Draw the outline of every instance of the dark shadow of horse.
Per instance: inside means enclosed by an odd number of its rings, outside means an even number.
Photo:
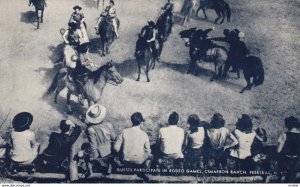
[[[96,38],[90,39],[89,46],[89,52],[92,53],[99,53],[100,49],[101,49],[102,43],[101,39],[98,37]]]
[[[24,23],[31,24],[35,26],[36,26],[34,22],[36,22],[36,13],[33,11],[28,11],[24,12],[21,12],[20,15],[20,21]]]
[[[136,59],[128,59],[124,61],[122,61],[124,62],[120,64],[116,64],[115,66],[118,70],[122,77],[126,77],[131,79],[133,80],[137,79],[133,76],[137,71],[137,63]]]

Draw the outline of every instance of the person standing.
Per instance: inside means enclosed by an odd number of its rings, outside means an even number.
[[[181,12],[184,16],[182,24],[183,26],[190,21],[190,17],[192,16],[193,8],[194,8],[196,4],[196,0],[185,0],[184,3],[183,8],[182,6]],[[188,25],[185,26],[188,27]]]

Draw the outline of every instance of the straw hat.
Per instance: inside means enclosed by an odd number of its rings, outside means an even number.
[[[98,124],[102,122],[105,118],[107,114],[107,111],[105,107],[99,104],[95,104],[93,105],[87,110],[86,115],[86,120],[90,123],[94,124]]]

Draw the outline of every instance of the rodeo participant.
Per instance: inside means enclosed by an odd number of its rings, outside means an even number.
[[[159,45],[157,40],[156,39],[156,38],[158,31],[156,26],[154,22],[152,21],[148,21],[148,25],[144,26],[141,31],[140,34],[140,35],[146,42],[146,46],[145,44],[144,49],[148,47],[149,47],[153,56],[154,60],[160,61],[159,60],[158,51]]]
[[[116,17],[117,19],[115,4],[113,0],[110,0],[110,3],[109,4],[105,9],[100,15],[100,16],[97,21],[95,26],[96,32],[98,35],[99,33],[99,25],[103,19],[103,17],[108,16],[108,19],[112,22],[113,28],[114,31],[118,39],[119,37],[119,36],[117,24],[117,20]]]

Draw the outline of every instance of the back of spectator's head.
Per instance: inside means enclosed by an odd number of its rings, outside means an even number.
[[[131,123],[132,121],[133,126],[137,126],[141,124],[141,123],[145,121],[141,113],[139,112],[134,112],[136,113],[132,114],[131,119]]]
[[[215,113],[212,118],[211,121],[210,126],[208,127],[218,129],[225,126],[225,121],[223,117],[220,113]]]
[[[199,117],[195,114],[193,114],[188,117],[188,121],[187,121],[190,126],[198,127],[200,122],[200,121]]]
[[[245,114],[242,114],[242,118],[239,118],[236,124],[236,128],[243,132],[244,132],[248,133],[252,131],[253,126],[252,121],[249,115]]]
[[[285,125],[285,127],[289,130],[291,130],[293,128],[300,128],[300,124],[298,120],[293,116],[289,116],[291,117],[288,117],[284,119]]]
[[[68,124],[69,120],[62,120],[60,123],[60,130],[64,133],[69,131],[70,129],[70,125]]]
[[[172,112],[169,117],[168,121],[169,125],[177,125],[179,120],[179,116],[177,112]]]

